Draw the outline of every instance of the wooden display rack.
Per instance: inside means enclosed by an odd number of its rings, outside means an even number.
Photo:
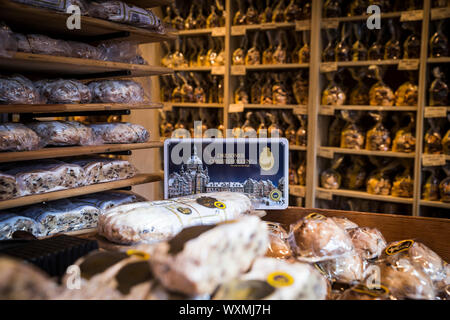
[[[290,147],[291,151],[306,153],[307,164],[306,193],[301,192],[307,207],[317,207],[319,196],[324,194],[319,186],[320,173],[325,170],[324,159],[330,159],[330,155],[339,154],[413,159],[414,163],[414,196],[411,200],[389,196],[375,196],[359,191],[341,190],[331,191],[332,195],[405,204],[410,207],[413,216],[423,215],[423,207],[432,207],[450,209],[450,204],[439,202],[421,200],[423,140],[425,133],[424,119],[427,106],[427,93],[430,82],[427,75],[432,67],[436,64],[450,63],[450,57],[436,58],[429,58],[430,21],[450,17],[450,10],[432,9],[430,0],[423,0],[423,9],[414,11],[381,13],[382,24],[389,18],[404,21],[417,21],[421,23],[420,37],[421,41],[420,59],[367,61],[331,62],[321,62],[322,42],[322,30],[329,28],[337,29],[341,23],[367,20],[367,15],[351,17],[327,18],[322,17],[323,0],[312,0],[312,19],[293,23],[273,23],[258,25],[232,26],[232,20],[237,8],[233,0],[225,0],[225,9],[227,13],[225,28],[225,54],[226,60],[224,76],[224,127],[229,128],[229,113],[249,109],[294,109],[295,113],[308,115],[308,148]],[[419,89],[418,106],[399,107],[369,106],[321,106],[321,95],[325,85],[324,73],[342,68],[365,67],[370,65],[388,66],[393,69],[407,71],[413,69],[417,72]],[[393,112],[411,112],[415,114],[416,124],[416,152],[409,154],[390,152],[376,152],[364,150],[352,150],[325,147],[325,143],[330,119],[340,110],[380,111]],[[239,46],[240,38],[249,31],[275,30],[281,28],[289,28],[300,32],[306,30],[310,31],[310,64],[235,66],[231,65],[233,51]],[[237,106],[234,102],[233,94],[239,83],[238,77],[245,75],[247,71],[292,71],[309,69],[309,98],[308,105],[302,107],[303,113],[293,106],[251,105]],[[208,35],[213,30],[188,30],[178,32],[184,37],[202,34]],[[178,68],[177,71],[208,71],[212,68],[194,68]],[[204,107],[193,103],[189,103],[189,107]],[[450,107],[443,107],[449,113]]]

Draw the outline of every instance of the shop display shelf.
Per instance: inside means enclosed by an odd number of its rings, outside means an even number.
[[[0,201],[0,210],[10,209],[15,207],[19,207],[34,204],[79,196],[105,191],[118,189],[160,181],[164,178],[161,173],[154,173],[152,174],[140,174],[132,178],[118,181],[103,183],[77,188],[60,191],[51,192],[42,194],[26,196],[9,200]]]
[[[432,21],[437,20],[446,19],[450,18],[450,7],[446,6],[448,7],[432,8],[431,9],[431,19]]]
[[[402,158],[406,158],[415,159],[415,153],[394,152],[390,151],[379,151],[359,150],[342,148],[330,147],[320,147],[319,152],[319,156],[327,158],[333,158],[335,153],[336,154],[362,155],[369,156],[387,157]]]
[[[113,144],[94,146],[83,146],[61,147],[49,147],[34,151],[8,152],[4,152],[0,153],[0,163],[45,159],[61,158],[64,157],[86,155],[120,152],[156,148],[162,148],[163,144],[157,140],[152,142],[131,144]]]
[[[307,147],[305,146],[289,145],[289,150],[298,151],[307,151]]]
[[[299,31],[299,29],[304,30],[310,30],[311,22],[310,20],[302,20],[294,22],[288,22],[268,23],[249,25],[240,25],[231,27],[231,36],[240,36],[244,35],[248,31],[262,31],[278,29],[295,28]]]
[[[29,73],[38,74],[41,76],[54,76],[54,75],[84,79],[104,78],[111,76],[123,78],[128,77],[144,77],[168,74],[173,73],[172,69],[158,66],[140,65],[115,62],[96,60],[75,58],[18,52],[11,53],[11,57],[0,57],[0,67],[2,71],[9,71],[17,73]]]
[[[446,209],[450,209],[450,203],[447,203],[439,201],[434,201],[420,200],[420,205],[423,206],[439,208]]]
[[[296,114],[302,114],[306,115],[307,113],[307,106],[303,105],[285,105],[265,104],[244,104],[244,109],[274,109],[280,110],[278,109],[284,110],[282,109],[290,110],[294,110]]]
[[[20,4],[7,0],[0,0],[0,19],[17,31],[28,30],[33,30],[33,33],[38,33],[47,34],[53,37],[69,40],[69,39],[87,42],[96,42],[104,40],[110,40],[131,41],[139,43],[148,43],[173,40],[177,37],[173,34],[163,33],[159,33],[146,29],[85,16],[81,16],[81,28],[72,30],[68,29],[66,24],[67,19],[70,15],[65,13],[47,10],[27,5]]]
[[[224,108],[224,104],[216,103],[206,103],[186,102],[182,103],[174,102],[165,102],[163,103],[164,107],[164,110],[168,110],[172,108],[173,107],[179,107],[198,108]]]
[[[226,31],[225,27],[219,27],[215,28],[204,28],[200,29],[184,30],[179,30],[175,33],[179,36],[193,36],[210,35],[219,37],[225,37],[226,33]]]
[[[366,20],[371,16],[366,14],[365,15],[351,16],[340,17],[332,18],[324,18],[322,21],[322,28],[327,28],[327,26],[334,23],[335,22],[346,22],[361,21]],[[381,13],[381,18],[383,19],[400,18],[404,12],[391,12],[387,13]]]
[[[296,69],[300,69],[309,68],[309,63],[290,63],[288,64],[266,64],[250,65],[246,65],[244,66],[246,71],[256,71],[275,70],[283,70]],[[240,74],[233,73],[233,67],[232,70],[232,74],[234,75],[238,75]]]
[[[21,105],[0,105],[0,113],[10,113],[14,114],[27,113],[31,113],[37,115],[47,113],[69,113],[74,112],[78,113],[82,112],[103,111],[137,110],[148,109],[159,109],[163,108],[163,104],[159,103],[128,104],[122,103],[114,103],[110,104],[106,103],[93,103],[91,104],[43,104]]]
[[[428,58],[427,61],[429,64],[435,64],[446,63],[450,63],[450,57],[441,57],[439,58]]]
[[[328,70],[328,68],[330,68],[334,66],[335,68],[340,67],[358,67],[374,65],[386,66],[393,65],[397,65],[403,60],[399,59],[392,59],[388,60],[373,60],[355,61],[351,61],[329,62],[321,62],[320,68],[322,73],[323,72],[329,72],[334,70]],[[419,59],[414,59],[414,61],[420,62],[419,61]]]
[[[331,190],[323,188],[317,188],[316,196],[317,198],[329,200],[329,197],[336,196],[340,196],[353,198],[357,198],[369,200],[374,200],[388,202],[407,204],[413,204],[413,198],[403,198],[391,196],[373,195],[363,191],[357,191],[341,189],[335,190]]]
[[[372,106],[368,105],[364,106],[350,105],[321,105],[319,111],[319,115],[334,116],[335,111],[345,110],[368,111],[402,112],[406,112],[410,111],[415,112],[418,110],[417,106]]]
[[[192,67],[177,67],[173,68],[174,71],[181,72],[212,72],[213,67],[209,66],[196,66]]]

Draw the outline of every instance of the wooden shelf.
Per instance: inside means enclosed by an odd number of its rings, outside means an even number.
[[[20,32],[33,30],[34,33],[40,33],[67,40],[71,39],[86,42],[94,42],[111,39],[124,41],[123,40],[141,43],[148,43],[172,40],[177,38],[173,35],[165,33],[162,34],[142,28],[139,28],[127,25],[85,16],[81,16],[81,29],[69,30],[66,25],[66,21],[69,15],[65,13],[47,10],[27,5],[15,3],[9,0],[0,0],[0,19],[7,23],[15,31]]]
[[[442,57],[438,58],[429,58],[428,57],[427,62],[431,64],[446,63],[450,63],[450,57]]]
[[[339,67],[357,67],[375,65],[398,65],[402,59],[392,59],[390,60],[376,60],[356,61],[351,61],[331,62],[322,62],[321,65],[326,64],[334,64],[334,63]],[[418,61],[420,60],[418,59],[413,59]]]
[[[101,111],[131,110],[154,109],[159,109],[163,108],[163,104],[159,103],[131,104],[112,104],[95,103],[91,104],[49,104],[17,105],[0,105],[0,113],[11,113],[15,114],[22,113],[31,113],[35,114],[44,113],[59,113],[78,112]]]
[[[291,22],[268,23],[263,24],[245,25],[231,26],[231,36],[240,36],[244,35],[248,31],[253,31],[262,30],[262,31],[274,29],[289,28],[296,28],[297,24],[302,24],[301,30],[309,30],[311,25],[311,20],[301,20],[303,21]]]
[[[307,149],[307,147],[305,146],[289,145],[289,150],[296,151],[306,151]]]
[[[214,103],[194,103],[196,102],[189,103],[185,103],[165,102],[164,105],[164,109],[169,109],[172,107],[184,107],[203,108],[224,108],[224,104]]]
[[[324,18],[322,21],[322,28],[324,28],[324,25],[328,24],[333,21],[343,22],[360,21],[367,20],[369,16],[370,15],[360,15],[358,16],[351,16],[332,18]],[[381,16],[382,19],[396,18],[401,17],[402,13],[403,12],[392,12],[388,13],[382,13]]]
[[[319,115],[334,116],[334,110],[345,110],[368,111],[373,111],[398,112],[402,112],[411,111],[415,112],[419,109],[415,106],[374,106],[366,105],[368,106],[346,105],[341,105],[339,106],[335,105],[331,106],[327,105],[321,105],[319,111]]]
[[[322,154],[327,154],[326,158],[333,158],[333,154],[340,154],[361,155],[370,156],[389,157],[404,158],[408,158],[415,159],[415,153],[406,153],[387,151],[377,151],[361,150],[347,149],[343,148],[325,147],[320,147],[319,152],[319,157]]]
[[[275,70],[296,69],[305,68],[309,68],[309,63],[299,64],[291,63],[293,64],[273,64],[267,65],[269,64],[250,65],[246,65],[245,68],[248,71],[254,71]]]
[[[212,71],[212,67],[210,66],[196,66],[194,67],[179,67],[173,68],[174,71],[181,72],[210,72]]]
[[[151,8],[161,6],[173,4],[174,0],[125,0],[124,2],[137,6],[141,8]]]
[[[152,142],[133,144],[114,144],[95,146],[84,146],[64,147],[46,148],[34,151],[14,152],[6,152],[0,153],[0,163],[42,159],[49,159],[73,156],[97,154],[145,149],[156,148],[163,148],[163,143],[156,141]]]
[[[391,196],[373,195],[363,191],[344,190],[340,189],[336,190],[330,190],[323,188],[317,188],[316,197],[321,199],[325,195],[340,196],[364,199],[390,202],[406,204],[413,204],[413,198],[403,198]]]
[[[19,73],[35,73],[41,76],[48,75],[63,75],[67,77],[73,76],[79,79],[81,75],[87,78],[95,78],[111,76],[117,76],[122,78],[127,77],[143,77],[168,74],[173,73],[172,69],[158,66],[140,65],[130,64],[115,62],[65,57],[17,52],[10,58],[4,57],[0,57],[0,69],[3,71],[9,71]]]
[[[218,27],[216,28],[204,28],[200,29],[182,30],[177,31],[176,34],[179,36],[192,36],[211,35],[219,37],[225,37],[226,31],[225,27]]]
[[[284,105],[264,104],[244,104],[244,109],[281,109],[292,110],[296,109],[296,113],[299,114],[307,114],[307,106],[297,105]]]
[[[83,187],[59,191],[36,195],[27,196],[10,200],[0,201],[0,210],[2,210],[34,204],[78,196],[100,192],[104,191],[124,188],[132,186],[154,182],[161,181],[163,177],[159,172],[154,174],[140,174],[132,178],[118,181],[97,184]]]
[[[420,200],[420,205],[423,206],[433,207],[437,208],[450,209],[450,203],[446,203],[438,201],[434,201]]]
[[[289,195],[297,197],[304,198],[306,193],[306,188],[305,186],[293,185],[289,185]]]

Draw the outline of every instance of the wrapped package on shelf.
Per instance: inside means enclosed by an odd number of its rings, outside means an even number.
[[[101,43],[95,48],[98,52],[100,59],[107,61],[119,62],[126,63],[132,63],[136,64],[139,54],[139,44],[135,42],[127,41],[119,41],[121,42],[113,41],[106,41]],[[137,63],[140,64],[147,64],[145,63]]]
[[[93,145],[98,143],[95,138],[92,128],[75,121],[38,121],[27,123],[26,126],[35,132],[41,139],[44,144],[48,146],[62,146],[85,145]]]
[[[339,189],[341,185],[342,180],[342,176],[338,171],[338,170],[342,163],[344,159],[343,157],[340,157],[333,161],[332,167],[322,172],[320,178],[321,187],[327,189]]]
[[[340,217],[331,217],[332,220],[339,226],[346,231],[350,231],[351,230],[360,227],[355,223],[346,218]]]
[[[0,240],[4,240],[13,239],[13,234],[17,231],[25,231],[37,236],[40,234],[39,226],[35,220],[31,218],[18,215],[8,212],[0,212]]]
[[[287,259],[292,256],[292,252],[287,241],[288,235],[287,231],[282,227],[279,223],[267,222],[267,225],[269,233],[269,245],[266,254],[267,257],[282,259]]]
[[[215,225],[190,227],[185,229],[169,241],[158,244],[152,249],[150,263],[155,275],[167,289],[183,293],[190,296],[213,293],[217,286],[235,278],[249,269],[255,259],[264,255],[268,245],[268,233],[266,224],[255,216],[244,216],[237,219]],[[207,249],[208,255],[204,254]]]
[[[119,206],[108,210],[99,217],[98,233],[113,242],[122,244],[145,243],[153,243],[167,240],[179,233],[183,228],[200,225],[207,225],[235,219],[252,210],[252,203],[248,197],[239,193],[223,192],[219,193],[203,194],[161,201],[141,202]]]
[[[68,8],[73,5],[78,6],[81,10],[81,14],[84,15],[87,13],[88,3],[83,0],[65,0],[67,1],[53,0],[12,0],[12,1],[40,8],[43,8],[66,13]]]
[[[20,75],[14,75],[10,77],[4,77],[0,78],[0,104],[33,104],[45,102],[40,95],[38,91],[34,86],[32,82],[26,78]]]
[[[42,160],[35,163],[30,162],[20,163],[9,163],[0,166],[0,172],[2,172],[2,177],[9,177],[10,186],[13,184],[14,177],[16,181],[16,196],[25,196],[50,192],[74,188],[80,187],[85,185],[84,170],[79,166],[55,160]]]
[[[66,162],[80,166],[83,168],[85,175],[85,181],[87,185],[90,185],[98,183],[102,183],[126,179],[132,178],[136,175],[137,171],[135,167],[132,164],[125,160],[96,157],[90,158],[83,158],[67,160]]]
[[[450,130],[448,130],[444,136],[442,140],[443,151],[445,155],[450,155]]]
[[[19,196],[20,196],[20,188],[17,180],[15,176],[13,175],[7,174],[1,171],[0,169],[0,200],[7,200],[15,198]]]
[[[439,187],[440,193],[440,197],[441,201],[448,203],[450,203],[450,168],[447,164],[447,166],[443,167],[445,173],[447,177],[440,182]]]
[[[370,106],[393,106],[395,101],[395,97],[394,93],[390,87],[389,87],[383,82],[381,73],[382,73],[381,67],[375,66],[370,66],[369,69],[371,77],[378,81],[371,87],[369,92],[370,102]]]
[[[103,60],[104,54],[100,48],[85,43],[73,41],[67,41],[67,43],[71,50],[71,57],[85,59],[99,60]]]
[[[365,275],[366,263],[356,251],[351,251],[346,254],[336,258],[324,261],[318,263],[319,268],[326,274],[327,278],[331,281],[346,284],[354,284],[364,279]]]
[[[125,144],[140,143],[144,143],[148,141],[150,137],[150,133],[142,126],[136,124],[126,123],[96,123],[89,126],[92,130],[95,138],[94,140],[98,143],[111,144]]]
[[[418,104],[418,86],[411,81],[407,81],[399,87],[395,93],[395,105],[398,106],[417,106]]]
[[[423,186],[422,191],[422,198],[423,200],[432,201],[439,201],[440,196],[439,191],[439,186],[440,180],[438,177],[436,168],[432,167],[428,167],[430,168],[423,168],[423,171],[426,172],[428,171],[430,174],[426,180]]]
[[[2,123],[0,126],[0,151],[28,151],[35,150],[39,149],[42,145],[41,141],[39,137],[35,132],[24,125],[19,123]]]
[[[378,258],[381,255],[387,244],[386,241],[381,233],[378,229],[365,227],[355,228],[349,230],[349,234],[351,238],[354,245],[355,249],[359,256],[365,260],[370,260]]]
[[[393,141],[392,148],[392,152],[400,152],[411,153],[415,151],[416,139],[413,132],[415,124],[415,117],[413,113],[408,113],[409,121],[408,125],[402,128],[395,133],[395,137]]]
[[[361,189],[364,185],[366,180],[367,172],[366,174],[365,167],[366,167],[364,158],[360,157],[353,158],[350,166],[346,167],[345,174],[342,175],[343,179],[343,185],[345,189],[353,190],[357,190]]]
[[[347,110],[342,110],[341,113],[342,117],[347,123],[343,129],[341,133],[341,139],[340,148],[346,148],[351,149],[360,150],[364,148],[365,137],[364,132],[361,126],[357,124],[358,120],[361,118],[361,114],[358,112]]]
[[[77,198],[77,200],[95,205],[100,209],[102,213],[106,210],[118,206],[132,203],[148,201],[146,199],[132,192],[124,191],[106,191],[104,192],[98,193],[82,196]]]
[[[100,2],[90,2],[88,11],[89,15],[93,17],[112,21],[127,24],[134,26],[153,30],[159,32],[164,32],[164,27],[160,20],[152,11],[141,8],[119,1],[104,1]]]
[[[429,90],[429,106],[446,106],[448,102],[449,89],[444,79],[444,74],[439,67],[435,67],[432,71],[434,78],[435,78],[431,84]]]
[[[56,56],[71,57],[71,49],[67,42],[63,40],[54,39],[44,35],[38,34],[27,34],[27,38],[31,48],[32,53],[36,54],[40,54]]]
[[[391,141],[390,132],[383,124],[384,114],[382,113],[369,112],[371,116],[376,122],[375,126],[368,131],[366,137],[366,150],[373,151],[389,151],[391,146]]]
[[[78,81],[74,80],[66,80],[61,79],[57,80],[42,80],[35,82],[35,86],[39,91],[41,95],[46,99],[48,104],[79,104],[77,103],[85,104],[91,102],[92,99],[91,94],[89,87]]]
[[[369,194],[378,195],[382,195],[386,196],[391,193],[392,183],[388,173],[388,171],[392,169],[391,167],[384,167],[380,162],[375,162],[377,167],[369,176],[366,182],[366,190]],[[375,160],[370,159],[373,161]]]
[[[92,97],[92,102],[103,103],[140,103],[144,102],[145,93],[143,87],[139,83],[129,80],[104,80],[91,82],[88,85],[91,91]]]
[[[32,52],[32,49],[28,40],[27,36],[23,34],[19,33],[13,33],[13,36],[17,42],[17,51],[21,52],[30,53]]]
[[[392,196],[408,198],[412,198],[414,192],[413,187],[414,189],[414,182],[413,177],[411,173],[411,164],[407,162],[404,163],[405,170],[401,173],[396,176],[393,182],[391,193],[392,193]]]
[[[7,25],[2,22],[0,22],[0,57],[4,57],[9,58],[13,56],[18,49],[18,45],[17,40],[12,31]]]
[[[357,70],[353,69],[349,69],[353,79],[357,81],[357,85],[351,92],[349,100],[350,105],[358,105],[360,106],[369,104],[369,88],[364,81],[366,74],[366,70],[362,68]]]
[[[432,119],[427,119],[430,127],[428,131],[426,132],[424,140],[424,153],[427,154],[442,154],[443,150],[442,137],[440,132],[440,128],[437,122]]]
[[[325,89],[322,94],[322,98],[321,103],[323,105],[333,105],[337,106],[342,105],[345,103],[346,99],[346,95],[345,93],[339,85],[335,83],[334,76],[335,75],[331,73],[327,73],[327,78],[329,82],[328,86]]]
[[[305,263],[281,261],[281,260],[269,258],[259,258],[254,262],[250,271],[240,277],[236,280],[226,283],[219,287],[213,298],[217,300],[325,300],[329,292],[329,287],[325,278],[313,267]]]

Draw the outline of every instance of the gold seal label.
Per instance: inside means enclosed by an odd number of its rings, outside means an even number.
[[[414,240],[403,240],[392,244],[385,249],[385,253],[390,256],[394,255],[401,252],[409,250],[409,248],[411,248],[414,243]]]
[[[285,272],[279,271],[278,271],[271,273],[267,278],[267,283],[276,288],[291,286],[294,282],[294,278],[289,274]]]
[[[390,291],[389,290],[388,288],[382,285],[372,287],[368,287],[362,284],[360,284],[350,289],[358,293],[365,294],[374,297],[378,297],[386,295],[388,295]]]
[[[322,220],[326,218],[324,215],[317,213],[313,213],[309,214],[309,215],[305,217],[305,219],[314,220]]]
[[[143,251],[131,249],[130,249],[126,251],[126,254],[129,256],[135,256],[140,258],[144,260],[148,260],[150,259],[150,255],[147,253]]]
[[[178,207],[177,206],[177,211],[185,215],[189,215],[192,214],[192,210],[190,208]]]
[[[263,151],[260,153],[259,162],[260,167],[265,171],[269,171],[270,170],[274,167],[275,161],[274,157],[272,153],[268,147],[264,147]]]
[[[214,204],[215,207],[219,209],[223,209],[222,210],[226,209],[226,205],[222,202],[218,201],[215,201]]]
[[[280,190],[276,189],[275,189],[271,191],[270,195],[270,199],[273,201],[279,202],[281,200],[282,194]]]

